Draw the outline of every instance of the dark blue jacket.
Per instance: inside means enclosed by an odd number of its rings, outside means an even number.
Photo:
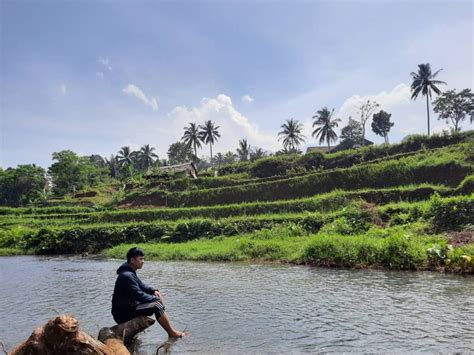
[[[112,306],[120,308],[127,307],[133,307],[139,304],[156,301],[157,299],[154,295],[155,289],[143,283],[138,277],[135,271],[131,268],[127,262],[125,262],[118,268],[117,272],[118,276],[116,280],[112,301]]]

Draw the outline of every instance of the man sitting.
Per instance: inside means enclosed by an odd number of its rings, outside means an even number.
[[[176,338],[188,335],[187,333],[177,331],[171,324],[167,314],[166,313],[162,295],[158,290],[143,283],[136,274],[136,270],[141,269],[144,263],[144,250],[134,247],[127,252],[127,261],[120,266],[117,271],[118,276],[116,280],[112,301],[112,314],[115,321],[119,324],[140,316],[150,316],[154,314],[158,322],[163,328],[168,333],[169,337]]]

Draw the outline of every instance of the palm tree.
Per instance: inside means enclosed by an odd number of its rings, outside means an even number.
[[[318,110],[316,114],[312,118],[316,120],[313,123],[312,127],[319,126],[312,133],[313,137],[319,138],[319,145],[325,141],[327,142],[329,149],[331,141],[337,141],[337,135],[334,130],[335,127],[338,127],[338,123],[342,121],[338,118],[332,119],[334,112],[333,108],[331,112],[327,107],[323,107],[322,109]]]
[[[224,160],[225,164],[231,164],[235,163],[236,157],[236,156],[232,151],[228,151],[228,152],[224,154]]]
[[[154,159],[158,158],[158,154],[157,156],[153,151],[156,149],[154,147],[150,147],[150,145],[146,143],[140,150],[137,154],[137,157],[141,165],[145,170],[147,173],[151,165],[153,165],[154,161]]]
[[[428,133],[428,137],[430,134],[430,129],[429,106],[429,98],[431,98],[431,93],[432,89],[438,96],[442,91],[435,85],[446,84],[446,82],[437,80],[433,80],[442,69],[439,70],[432,74],[430,64],[426,63],[427,64],[418,64],[418,73],[412,72],[410,74],[412,77],[413,81],[411,85],[412,94],[411,99],[415,100],[421,91],[423,96],[426,96],[427,113]]]
[[[267,155],[265,151],[261,148],[255,147],[250,152],[250,161],[254,161],[264,157]]]
[[[106,166],[108,167],[109,171],[111,177],[115,178],[118,176],[119,170],[119,165],[117,157],[112,154],[110,157],[110,159],[105,158]]]
[[[122,167],[126,165],[133,165],[136,159],[136,152],[131,151],[129,146],[123,146],[119,151],[117,155],[117,159],[120,166]]]
[[[239,147],[237,148],[237,152],[240,161],[248,161],[248,159],[250,151],[250,145],[248,144],[246,139],[243,139],[239,141]]]
[[[212,146],[216,141],[217,143],[217,138],[220,138],[220,135],[218,131],[219,126],[214,126],[214,122],[211,122],[211,120],[209,120],[205,122],[203,126],[199,126],[200,129],[199,134],[199,138],[203,143],[211,145],[210,146],[211,164],[212,162]]]
[[[184,128],[184,133],[182,139],[181,137],[182,142],[183,142],[189,147],[193,146],[194,148],[195,162],[197,161],[197,147],[201,148],[201,142],[199,136],[199,130],[200,126],[199,126],[195,123],[189,123],[189,126]]]
[[[224,155],[220,152],[216,154],[215,161],[216,161],[218,165],[218,169],[220,169],[222,163],[224,163],[224,159],[225,159]]]
[[[280,136],[279,140],[283,139],[283,143],[284,149],[288,147],[293,150],[300,145],[305,142],[305,138],[302,132],[303,125],[297,120],[292,119],[287,120],[282,126],[281,124],[282,131],[278,132],[278,136]]]

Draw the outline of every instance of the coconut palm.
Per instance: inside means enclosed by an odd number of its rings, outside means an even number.
[[[195,160],[196,163],[197,159],[197,147],[201,148],[201,142],[199,136],[199,130],[200,126],[199,126],[195,123],[189,123],[189,126],[184,128],[184,133],[182,139],[181,137],[182,142],[183,142],[189,147],[193,146],[194,150]]]
[[[117,155],[117,159],[120,166],[122,167],[126,165],[132,165],[135,163],[136,159],[136,152],[132,151],[131,150],[129,146],[123,146],[119,151]]]
[[[118,176],[120,167],[119,164],[117,157],[112,154],[110,157],[110,159],[105,158],[106,166],[108,167],[110,176],[114,178],[115,178]]]
[[[338,127],[338,123],[342,121],[338,118],[332,119],[334,113],[334,109],[330,110],[326,107],[321,108],[323,109],[318,110],[316,114],[312,118],[315,120],[312,125],[313,127],[318,126],[312,133],[312,137],[319,138],[319,145],[326,141],[329,149],[331,141],[336,141],[338,137],[334,130],[335,127]]]
[[[218,169],[220,169],[221,165],[224,163],[225,159],[224,155],[220,152],[218,153],[217,153],[215,157],[215,161],[216,161],[218,165]]]
[[[150,147],[150,145],[146,144],[138,151],[137,156],[139,162],[141,167],[147,172],[148,172],[149,168],[153,165],[155,161],[158,157],[158,155],[153,152],[155,149],[154,147]]]
[[[217,138],[220,138],[220,135],[218,131],[219,127],[214,125],[215,123],[210,120],[209,120],[205,122],[203,126],[199,126],[200,129],[199,134],[199,139],[204,143],[210,145],[210,149],[211,161],[212,164],[212,146],[216,141],[217,143]]]
[[[264,157],[268,154],[261,148],[255,147],[250,151],[250,161],[254,161]]]
[[[305,142],[305,138],[302,132],[303,125],[297,120],[291,119],[287,120],[282,126],[281,124],[282,131],[278,132],[279,140],[283,140],[283,144],[284,148],[290,148],[290,150],[294,150],[303,143]]]
[[[425,64],[418,64],[418,73],[412,72],[410,74],[412,77],[413,81],[411,85],[412,94],[411,99],[415,100],[421,91],[423,96],[426,96],[427,115],[428,133],[428,137],[430,134],[430,128],[429,105],[429,100],[431,97],[431,92],[434,91],[438,96],[442,91],[435,85],[443,84],[447,83],[443,81],[433,80],[442,69],[439,70],[434,73],[431,72],[430,63]]]
[[[236,158],[237,158],[235,154],[231,151],[228,151],[228,152],[224,154],[224,160],[225,164],[231,164],[235,163]]]
[[[237,148],[237,152],[240,161],[248,161],[248,159],[250,151],[250,145],[248,144],[246,139],[243,139],[239,141],[239,147]]]

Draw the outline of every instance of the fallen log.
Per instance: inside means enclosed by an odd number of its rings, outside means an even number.
[[[139,317],[131,320],[125,323],[108,328],[102,328],[99,333],[99,339],[96,339],[85,332],[79,329],[79,323],[73,316],[67,315],[63,315],[51,319],[43,326],[35,329],[29,338],[14,349],[10,355],[56,354],[112,355],[129,355],[130,353],[125,344],[129,344],[136,334],[151,326],[156,321],[147,317]]]

